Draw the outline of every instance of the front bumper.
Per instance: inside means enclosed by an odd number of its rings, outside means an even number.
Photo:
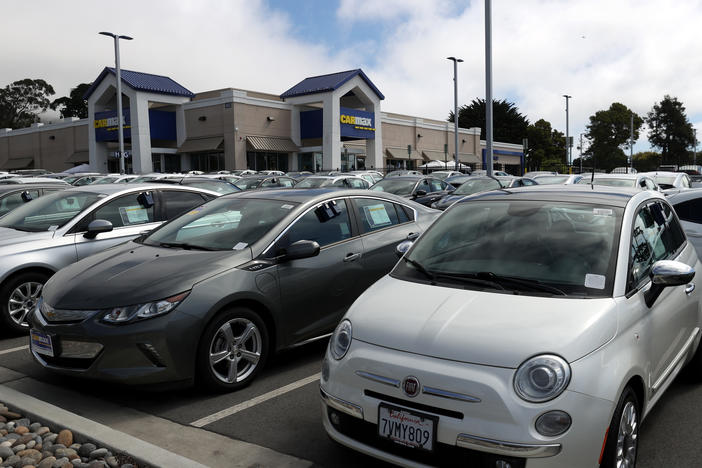
[[[33,359],[43,367],[57,373],[133,385],[147,385],[171,382],[193,382],[196,351],[202,328],[200,319],[175,310],[163,316],[123,325],[113,325],[102,323],[95,316],[77,323],[48,323],[37,309],[29,318],[30,327],[51,336],[55,349],[55,356],[51,357],[32,350]]]
[[[568,390],[552,401],[540,404],[532,404],[522,401],[512,390],[513,369],[495,368],[443,360],[389,349],[354,340],[345,358],[339,361],[326,356],[321,388],[324,426],[330,436],[339,443],[392,463],[409,466],[456,466],[459,459],[466,466],[555,467],[596,467],[613,407],[612,402]],[[381,439],[377,436],[378,407],[382,402],[439,416],[436,432],[436,449],[431,455]],[[555,409],[569,412],[573,421],[571,427],[559,437],[541,436],[534,428],[535,421],[543,413]],[[409,375],[418,377],[424,391],[414,398],[406,397],[397,383]],[[438,395],[436,389],[443,389],[446,394]],[[509,465],[496,465],[501,460]]]

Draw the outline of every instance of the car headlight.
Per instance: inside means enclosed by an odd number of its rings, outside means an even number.
[[[338,325],[333,334],[330,341],[329,348],[332,356],[337,360],[339,360],[343,358],[347,352],[351,344],[352,338],[352,327],[351,323],[347,318]]]
[[[146,319],[166,314],[179,305],[188,295],[189,291],[164,299],[148,303],[121,307],[117,307],[107,310],[102,317],[102,321],[115,324],[126,323],[138,320]]]
[[[559,356],[553,355],[543,355],[532,357],[519,366],[515,374],[514,381],[514,388],[517,394],[525,401],[536,403],[548,401],[555,398],[563,392],[569,383],[571,375],[571,370],[567,362]]]

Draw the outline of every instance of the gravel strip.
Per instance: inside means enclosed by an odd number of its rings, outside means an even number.
[[[126,454],[113,454],[106,448],[99,447],[89,441],[77,442],[71,430],[46,427],[39,422],[33,422],[16,412],[10,411],[4,404],[0,402],[0,467],[25,468],[150,468],[145,465],[138,465]]]

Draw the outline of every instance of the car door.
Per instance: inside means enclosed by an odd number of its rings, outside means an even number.
[[[699,294],[693,287],[691,292],[686,285],[665,288],[650,308],[645,303],[645,294],[651,286],[650,273],[652,265],[659,260],[675,260],[695,266],[696,257],[685,241],[685,237],[673,212],[666,203],[659,201],[642,204],[635,216],[631,235],[626,306],[633,313],[641,314],[635,332],[640,335],[641,344],[646,347],[646,353],[650,360],[648,364],[649,384],[655,392],[664,385],[671,366],[695,330],[698,319]]]
[[[277,267],[284,324],[292,343],[301,341],[332,330],[348,308],[361,292],[361,279],[364,274],[361,262],[363,246],[353,223],[347,202],[344,197],[319,204],[297,218],[273,247],[277,251],[299,240],[314,240],[321,246],[318,256],[279,263]]]
[[[363,254],[361,262],[364,272],[361,286],[364,290],[390,271],[398,260],[396,253],[396,246],[402,241],[414,238],[420,234],[421,230],[414,220],[415,216],[413,210],[383,199],[366,197],[353,197],[351,201],[363,245]]]
[[[135,238],[143,231],[151,230],[161,224],[156,215],[156,201],[154,191],[136,192],[118,196],[107,201],[82,218],[72,231],[78,260],[82,259],[111,247]],[[85,233],[90,222],[97,219],[103,219],[111,222],[113,227],[112,231],[98,234],[95,238],[85,238]],[[155,200],[151,204],[150,200]]]
[[[442,191],[441,181],[437,179],[425,178],[420,181],[417,185],[414,192],[416,196],[415,201],[429,207],[434,202],[446,195],[446,192]],[[418,194],[421,191],[427,192],[423,194]]]

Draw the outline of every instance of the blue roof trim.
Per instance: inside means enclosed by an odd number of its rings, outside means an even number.
[[[193,97],[196,95],[170,78],[165,76],[150,74],[122,69],[121,74],[122,82],[134,89],[140,91],[145,91],[160,94],[172,95],[188,97]],[[116,76],[116,69],[106,66],[83,96],[86,100],[90,97],[100,83],[109,72]]]
[[[346,71],[306,78],[279,96],[284,99],[291,97],[314,94],[332,91],[337,89],[345,83],[355,77],[360,76],[379,98],[383,100],[384,96],[361,69],[355,69]]]

